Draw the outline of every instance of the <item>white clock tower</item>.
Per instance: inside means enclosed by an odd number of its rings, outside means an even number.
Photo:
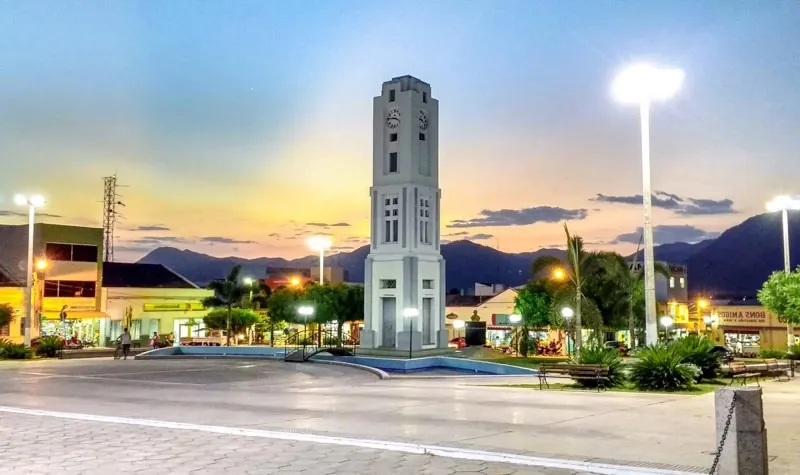
[[[444,313],[445,307],[444,260],[440,253],[440,206],[441,192],[438,185],[438,101],[432,98],[430,85],[412,76],[402,76],[383,83],[381,95],[374,98],[373,143],[373,185],[371,189],[371,243],[365,266],[365,304],[364,329],[361,334],[361,347],[408,350],[410,346],[415,349],[446,348],[448,341]]]

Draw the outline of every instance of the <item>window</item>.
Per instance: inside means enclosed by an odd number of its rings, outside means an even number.
[[[10,325],[7,325],[0,327],[0,337],[6,337],[10,336]]]
[[[685,288],[685,279],[684,277],[680,277],[679,280],[681,289]]]
[[[396,173],[398,170],[398,166],[397,153],[393,152],[389,154],[389,172],[392,173]]]
[[[430,221],[430,201],[422,197],[419,201],[419,242],[422,244],[431,244]]]
[[[98,262],[98,247],[91,245],[70,244],[56,243],[46,243],[45,248],[45,255],[47,260],[56,261],[89,262]]]
[[[394,102],[395,100],[395,90],[390,90],[389,93],[389,102]]]
[[[44,297],[96,297],[96,282],[92,281],[45,281],[44,290]]]
[[[425,135],[424,133],[420,133],[419,136],[419,140],[421,141],[425,141],[426,139]]]
[[[674,288],[675,286],[675,281],[674,277],[670,277],[669,280],[669,286],[670,288]]]
[[[427,290],[431,290],[435,287],[433,285],[434,281],[431,279],[423,279],[422,284],[422,288]]]
[[[380,280],[380,288],[383,289],[395,289],[396,287],[396,280],[394,279],[384,279]]]
[[[398,242],[399,234],[399,197],[384,198],[384,227],[383,242],[388,243],[394,243]]]
[[[393,133],[391,134],[390,135],[390,142],[397,142],[398,138],[398,134],[397,133]]]
[[[422,94],[422,101],[423,103],[427,103],[428,102],[427,97],[427,92],[423,91]]]

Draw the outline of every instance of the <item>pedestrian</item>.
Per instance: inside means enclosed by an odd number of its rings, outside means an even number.
[[[153,332],[153,335],[151,341],[151,345],[152,349],[158,349],[160,345],[159,344],[159,336],[157,332]]]
[[[131,344],[131,336],[128,330],[128,328],[124,328],[123,332],[121,336],[121,340],[123,353],[123,359],[127,359]]]

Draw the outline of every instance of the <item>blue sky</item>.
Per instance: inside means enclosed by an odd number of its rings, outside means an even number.
[[[329,232],[341,250],[362,244],[368,232],[372,104],[384,80],[409,73],[430,83],[441,109],[441,180],[445,239],[468,237],[511,252],[562,244],[564,219],[594,247],[630,251],[629,237],[643,221],[634,195],[642,193],[637,111],[615,104],[607,91],[614,74],[628,62],[645,61],[686,70],[686,84],[677,97],[653,110],[653,185],[663,200],[654,217],[662,241],[702,239],[760,212],[772,194],[800,192],[800,94],[797,87],[800,67],[799,3],[792,1],[475,1],[399,2],[367,1],[30,1],[0,2],[0,218],[5,223],[23,222],[9,199],[16,191],[45,193],[51,222],[100,225],[103,176],[118,173],[126,206],[118,234],[123,258],[134,258],[163,243],[219,255],[306,255],[303,237],[313,232]]]

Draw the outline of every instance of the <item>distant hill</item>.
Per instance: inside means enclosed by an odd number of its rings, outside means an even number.
[[[540,255],[552,255],[563,257],[563,251],[556,249],[544,249],[533,252],[515,253],[505,253],[490,247],[464,240],[449,243],[442,246],[442,254],[446,261],[446,288],[471,288],[476,282],[501,283],[514,286],[523,284],[530,279],[531,262]],[[140,260],[141,263],[162,264],[199,285],[204,285],[214,279],[223,278],[233,265],[241,264],[246,275],[263,275],[267,267],[287,267],[310,268],[318,264],[317,256],[309,256],[291,260],[280,258],[266,258],[247,259],[236,257],[219,258],[188,250],[181,250],[170,247],[161,247],[152,251]],[[345,252],[326,257],[325,264],[342,267],[348,274],[351,282],[364,282],[364,264],[370,246],[364,246],[351,252]]]
[[[727,230],[717,238],[693,244],[677,243],[655,246],[654,251],[656,260],[687,265],[689,289],[692,294],[735,296],[753,296],[772,271],[783,269],[781,219],[779,213],[757,215]],[[543,249],[533,252],[507,253],[469,241],[461,240],[442,245],[442,253],[446,261],[446,285],[448,290],[453,288],[464,289],[472,288],[475,282],[500,283],[510,286],[522,285],[529,280],[531,263],[542,254],[564,258],[564,251],[556,249]],[[249,260],[237,257],[218,258],[187,250],[164,247],[154,250],[138,262],[162,264],[199,285],[204,285],[214,279],[223,277],[234,264],[242,264],[246,275],[263,275],[267,267],[287,267],[310,268],[317,265],[317,257],[311,256],[291,260],[264,257]],[[326,258],[326,264],[339,266],[347,271],[351,282],[364,282],[364,262],[369,250],[368,245],[350,252],[339,253]],[[790,218],[792,267],[800,264],[800,212],[792,212]]]

